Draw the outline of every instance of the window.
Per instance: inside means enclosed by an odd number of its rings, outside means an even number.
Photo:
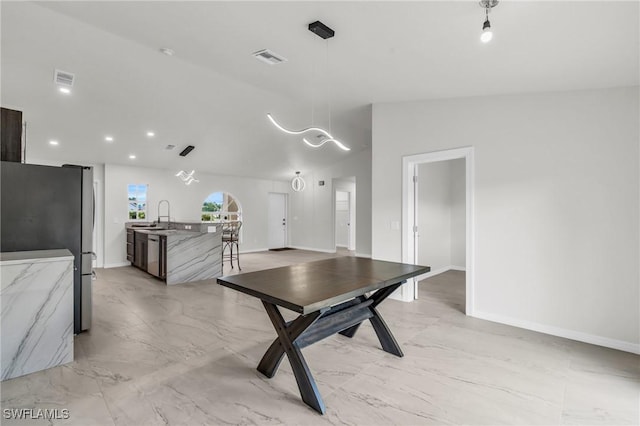
[[[242,220],[240,206],[236,199],[231,196],[230,194],[222,192],[215,192],[208,196],[203,203],[202,209],[201,220],[205,222],[229,221]]]
[[[128,214],[129,220],[146,220],[147,210],[147,193],[148,185],[144,184],[128,184]]]

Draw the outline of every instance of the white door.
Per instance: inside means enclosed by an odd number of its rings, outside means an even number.
[[[273,249],[284,248],[287,244],[287,194],[281,193],[269,193],[268,220],[268,248]]]
[[[336,209],[335,216],[336,232],[335,239],[337,247],[343,247],[349,249],[350,247],[350,193],[345,191],[336,191]]]

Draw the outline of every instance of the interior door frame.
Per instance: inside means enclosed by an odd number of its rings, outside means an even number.
[[[403,157],[402,175],[402,263],[416,264],[415,233],[416,196],[414,178],[418,164],[420,164],[459,159],[465,159],[465,176],[466,242],[466,293],[465,314],[472,316],[474,312],[475,257],[474,230],[474,147],[464,147],[460,148],[413,155]],[[408,282],[401,287],[400,300],[411,301],[417,299],[418,290],[417,286],[420,276],[406,281]]]
[[[284,235],[283,248],[288,247],[289,243],[289,231],[288,233],[289,225],[289,204],[288,193],[269,191],[268,194],[268,205],[270,208],[270,198],[272,194],[277,195],[283,195],[284,204],[285,224]],[[271,249],[270,244],[270,240],[269,236],[270,232],[269,227],[272,224],[268,223],[267,226],[267,249]],[[267,212],[267,220],[269,220],[270,212]]]

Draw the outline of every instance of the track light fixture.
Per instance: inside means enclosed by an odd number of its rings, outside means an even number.
[[[498,0],[481,0],[478,4],[485,9],[485,16],[486,18],[483,24],[481,38],[482,43],[487,43],[492,40],[493,34],[488,16],[490,10],[498,4]]]

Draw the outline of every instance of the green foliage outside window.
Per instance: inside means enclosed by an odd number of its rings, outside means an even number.
[[[202,211],[205,212],[214,212],[221,211],[223,206],[222,207],[222,203],[208,201],[204,201]]]
[[[222,220],[241,220],[241,213],[238,202],[229,194],[222,192],[216,192],[209,195],[202,204],[201,217],[202,222],[216,222]]]
[[[148,185],[142,184],[127,184],[128,198],[128,216],[130,220],[142,220],[146,219],[147,201],[147,195]]]

